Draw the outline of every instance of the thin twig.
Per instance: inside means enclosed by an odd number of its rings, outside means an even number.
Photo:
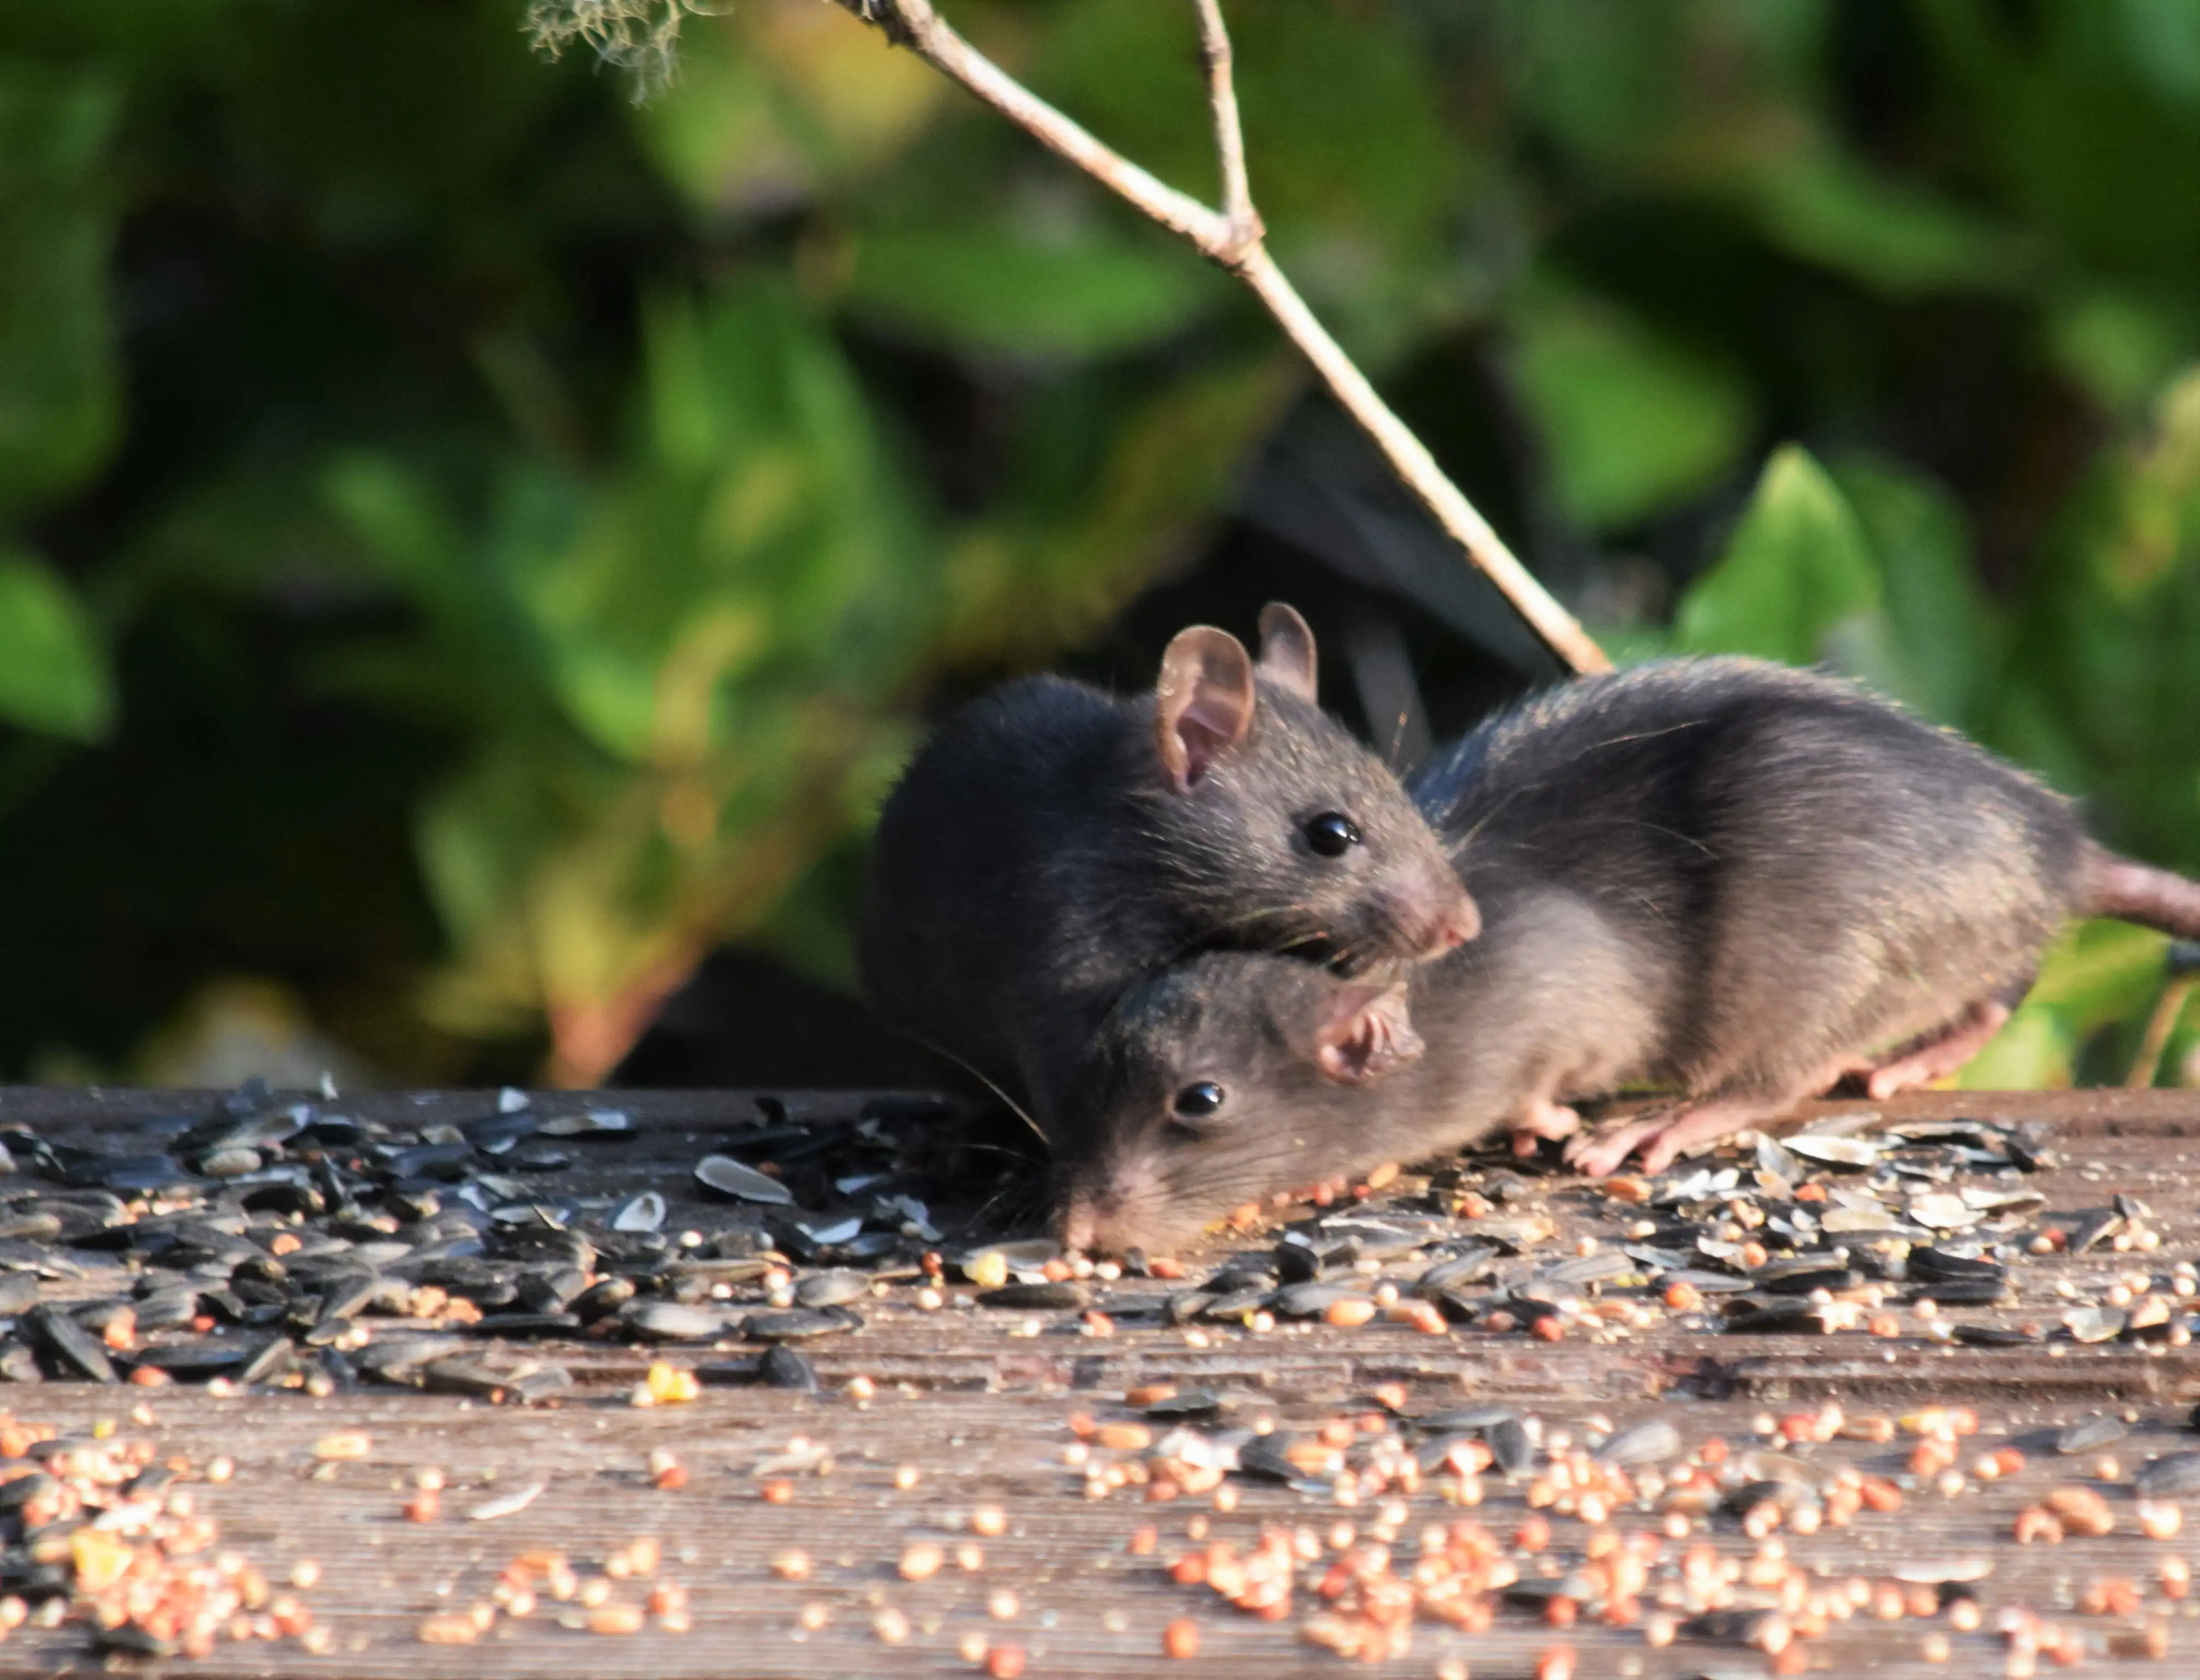
[[[835,0],[837,3],[945,73],[1044,144],[1098,180],[1150,218],[1216,258],[1229,244],[1226,220],[1214,210],[1157,179],[1034,95],[986,57],[937,15],[929,0]]]
[[[1322,377],[1334,397],[1372,438],[1404,481],[1551,650],[1576,673],[1610,671],[1612,662],[1585,630],[1539,583],[1442,470],[1410,428],[1386,404],[1347,353],[1320,324],[1262,246],[1255,246],[1238,271],[1288,335]]]
[[[1197,0],[1201,28],[1202,60],[1207,72],[1220,180],[1222,211],[1240,249],[1249,249],[1261,240],[1265,231],[1252,203],[1233,77],[1233,53],[1218,0]]]
[[[2151,1088],[2156,1083],[2167,1043],[2180,1018],[2196,983],[2191,977],[2181,977],[2170,979],[2151,1014],[2124,1082],[2127,1088]]]
[[[1395,470],[1551,650],[1577,673],[1609,670],[1612,662],[1579,624],[1529,573],[1320,324],[1265,250],[1260,221],[1250,199],[1232,78],[1231,49],[1217,0],[1197,0],[1226,208],[1220,213],[1162,183],[1034,95],[980,53],[939,15],[930,0],[835,0],[845,9],[946,73],[1046,145],[1247,283],[1322,378],[1337,400],[1372,437]]]

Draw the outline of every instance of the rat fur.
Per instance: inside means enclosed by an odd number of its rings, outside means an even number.
[[[1877,1098],[1955,1070],[2005,1020],[2054,936],[2072,915],[2114,915],[2185,936],[2200,936],[2200,884],[2112,855],[2089,840],[2069,802],[1984,750],[1836,679],[1744,659],[1664,661],[1558,688],[1492,718],[1425,769],[1413,791],[1449,844],[1485,923],[1474,944],[1385,989],[1217,956],[1154,981],[1109,1021],[1063,1167],[1064,1238],[1103,1247],[1166,1240],[1246,1199],[1465,1144],[1501,1125],[1522,1141],[1566,1136],[1573,1164],[1600,1175],[1639,1151],[1645,1170],[1855,1076]],[[1571,1100],[1642,1083],[1677,1091],[1672,1104],[1583,1136]],[[1202,1083],[1225,1093],[1212,1111],[1179,1113],[1183,1094]]]
[[[1059,1141],[1062,1083],[1079,1066],[1093,1029],[1130,985],[1189,954],[1214,947],[1288,950],[1349,970],[1432,957],[1472,936],[1479,921],[1437,838],[1390,769],[1318,708],[1314,636],[1295,610],[1276,603],[1263,612],[1259,661],[1222,630],[1193,626],[1172,640],[1154,691],[1127,700],[1052,676],[1012,682],[951,720],[919,754],[885,805],[874,847],[860,950],[868,990],[886,1018],[974,1070]]]

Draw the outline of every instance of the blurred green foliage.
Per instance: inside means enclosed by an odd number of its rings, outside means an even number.
[[[225,975],[279,980],[316,1025],[391,1077],[598,1076],[703,948],[736,937],[845,982],[853,859],[924,698],[1059,656],[1203,546],[1303,378],[1238,289],[825,0],[764,0],[683,18],[677,79],[641,103],[624,74],[530,55],[519,0],[81,0],[0,15],[0,1074],[169,1071],[151,1049]],[[1530,557],[1571,577],[1615,649],[1732,648],[1835,664],[2013,755],[2083,800],[2105,837],[2152,860],[2200,868],[2200,0],[1308,0],[1232,8],[1255,187],[1280,261]],[[1175,184],[1212,191],[1191,8],[1161,0],[968,0],[949,14],[1015,72]],[[1976,1079],[2117,1078],[2160,986],[2158,938],[2079,929]],[[663,38],[643,31],[623,53],[647,73]]]

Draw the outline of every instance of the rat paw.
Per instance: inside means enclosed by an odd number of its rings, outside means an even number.
[[[1864,1082],[1867,1094],[1872,1101],[1884,1100],[1905,1090],[1930,1085],[1939,1076],[1925,1068],[1905,1062],[1873,1070]]]
[[[1864,1077],[1869,1097],[1881,1101],[1905,1089],[1928,1085],[1962,1069],[2010,1019],[2010,1007],[1996,1000],[1982,1000],[1971,1003],[1958,1018],[1938,1032],[1917,1041],[1892,1060],[1854,1070]]]
[[[1564,1155],[1567,1164],[1588,1177],[1604,1177],[1617,1170],[1638,1144],[1656,1135],[1663,1128],[1660,1122],[1625,1123],[1597,1135],[1577,1135],[1567,1143]]]
[[[1691,1141],[1678,1125],[1667,1125],[1643,1143],[1639,1152],[1639,1169],[1645,1175],[1655,1176],[1669,1167]]]
[[[1514,1135],[1556,1140],[1573,1137],[1582,1130],[1582,1120],[1573,1107],[1546,1100],[1536,1100],[1514,1123]]]
[[[1513,1123],[1510,1134],[1513,1154],[1524,1159],[1536,1155],[1543,1140],[1559,1140],[1577,1136],[1583,1128],[1579,1114],[1572,1107],[1542,1099],[1532,1100]]]

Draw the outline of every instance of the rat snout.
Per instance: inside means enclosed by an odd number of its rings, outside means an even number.
[[[1094,1249],[1103,1228],[1106,1213],[1099,1197],[1085,1186],[1073,1187],[1062,1202],[1056,1222],[1058,1237],[1065,1251],[1084,1251]]]
[[[1482,922],[1478,907],[1462,890],[1454,903],[1437,918],[1432,936],[1429,955],[1439,955],[1473,939],[1481,932]]]
[[[1165,1199],[1165,1187],[1150,1163],[1118,1161],[1080,1175],[1063,1196],[1057,1222],[1058,1234],[1064,1248],[1096,1253],[1119,1253],[1130,1247],[1149,1245],[1167,1223],[1156,1218]]]
[[[1411,961],[1423,961],[1439,957],[1474,938],[1481,930],[1482,919],[1477,904],[1447,868],[1443,880],[1419,888],[1384,895],[1381,909],[1395,933],[1397,949]]]

